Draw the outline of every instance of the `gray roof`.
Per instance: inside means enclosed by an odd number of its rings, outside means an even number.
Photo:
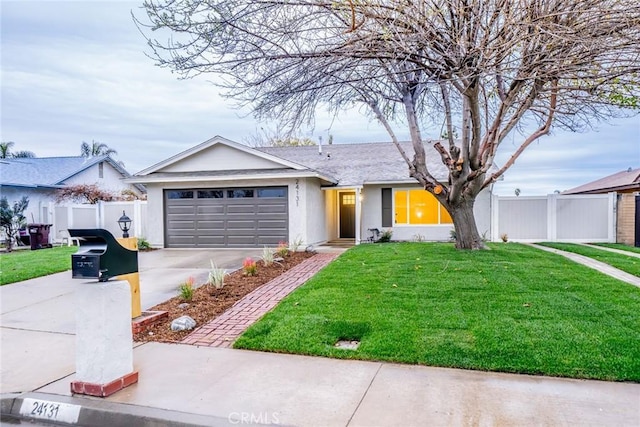
[[[395,145],[389,141],[384,143],[328,144],[323,145],[321,155],[318,146],[288,147],[258,147],[257,150],[300,164],[336,179],[339,186],[352,186],[370,183],[415,182],[409,175],[408,167]],[[436,179],[446,179],[448,175],[446,167],[442,163],[439,155],[429,142],[424,144],[427,151],[427,166]],[[401,143],[409,159],[413,159],[413,149],[410,143]]]
[[[626,190],[640,190],[640,168],[634,169],[629,168],[628,170],[622,171],[605,177],[562,192],[562,194],[595,194]]]
[[[34,187],[44,187],[55,188],[64,186],[66,180],[100,162],[105,161],[111,164],[125,177],[131,176],[124,168],[108,156],[102,156],[89,158],[78,156],[76,157],[57,157],[35,158],[14,158],[0,159],[0,185],[7,186]]]

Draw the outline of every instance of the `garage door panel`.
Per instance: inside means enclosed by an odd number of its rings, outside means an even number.
[[[165,219],[167,247],[260,247],[266,245],[276,246],[279,242],[288,240],[288,200],[286,187],[240,188],[247,197],[227,197],[231,193],[236,194],[239,189],[165,190]],[[168,194],[177,192],[193,194],[194,198],[170,198]],[[279,197],[264,197],[270,193],[284,195]]]
[[[208,230],[224,230],[225,228],[225,222],[224,220],[216,221],[206,221],[198,220],[196,225],[199,232],[201,231]]]
[[[225,214],[225,210],[223,205],[213,205],[211,206],[198,206],[196,211],[198,216],[199,215],[205,215],[209,214],[214,215],[223,215]]]
[[[281,214],[286,215],[287,211],[287,205],[285,204],[274,204],[270,205],[258,205],[258,211],[257,209],[258,214]]]

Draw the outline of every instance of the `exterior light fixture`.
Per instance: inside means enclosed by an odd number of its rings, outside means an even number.
[[[132,220],[127,216],[126,215],[124,210],[123,209],[123,214],[117,221],[119,226],[123,233],[123,238],[128,238],[129,236],[128,232],[131,228],[131,226]]]

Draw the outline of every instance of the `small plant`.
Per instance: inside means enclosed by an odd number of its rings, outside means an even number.
[[[457,236],[455,228],[452,228],[450,231],[450,241],[455,241],[457,240]]]
[[[143,237],[142,237],[138,239],[137,247],[138,245],[138,250],[142,251],[151,249],[151,246],[149,242]]]
[[[208,284],[213,286],[217,289],[222,289],[224,286],[224,279],[227,274],[225,269],[217,267],[213,260],[210,260],[211,268],[208,275]]]
[[[251,257],[247,257],[243,262],[243,274],[246,276],[255,276],[257,273],[257,263]]]
[[[184,283],[180,284],[179,289],[178,287],[179,294],[180,296],[183,300],[188,302],[192,300],[194,292],[193,283],[194,285],[194,279],[193,277],[189,277]]]
[[[503,233],[500,237],[502,241],[506,243],[507,241],[508,243],[508,237],[507,233]]]
[[[264,265],[265,266],[269,266],[273,264],[274,262],[274,251],[266,246],[264,246],[262,252],[262,256],[261,258]]]
[[[380,236],[377,242],[382,243],[386,243],[391,241],[391,239],[393,232],[391,229],[386,229],[388,230],[383,230],[380,234]]]
[[[303,242],[302,238],[299,236],[297,236],[295,240],[290,244],[290,248],[292,252],[297,252]]]
[[[289,247],[287,242],[281,241],[276,249],[276,253],[281,257],[283,258],[289,255],[290,251]]]
[[[425,236],[418,233],[413,236],[413,241],[416,242],[424,242],[426,241],[426,237]]]

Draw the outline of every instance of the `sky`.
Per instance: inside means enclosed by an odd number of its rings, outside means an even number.
[[[222,98],[219,89],[211,83],[212,75],[182,81],[168,69],[158,68],[148,56],[146,41],[134,24],[131,14],[144,18],[140,1],[113,0],[107,1],[87,0],[65,1],[0,0],[0,93],[1,141],[14,141],[13,151],[28,150],[40,157],[79,155],[81,142],[103,142],[118,152],[117,159],[123,161],[128,172],[135,173],[217,135],[239,142],[248,142],[264,127],[273,129],[276,125],[255,121],[249,111],[236,109],[232,101]],[[521,196],[537,196],[565,190],[629,168],[640,168],[640,116],[598,124],[597,130],[581,133],[557,131],[534,142],[494,188],[495,193],[509,197],[519,188]],[[316,139],[333,135],[334,143],[390,141],[381,125],[355,111],[349,111],[332,120],[320,111],[314,128],[301,130],[299,135]],[[513,133],[502,145],[496,159],[498,165],[503,164],[524,137]],[[439,138],[440,125],[436,128],[425,126],[424,138]],[[401,137],[407,138],[409,134],[400,132]]]

